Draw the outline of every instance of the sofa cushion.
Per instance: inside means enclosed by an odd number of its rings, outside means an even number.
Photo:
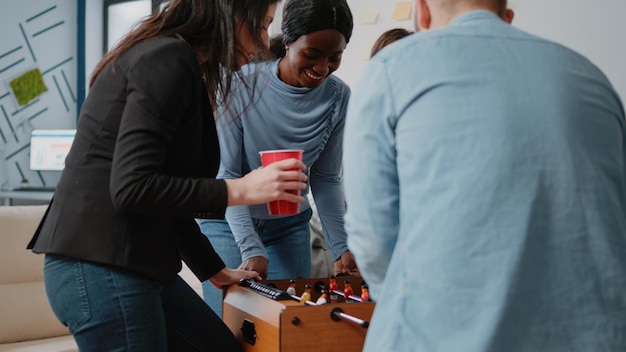
[[[0,344],[0,352],[78,352],[78,348],[71,334],[66,336],[56,337],[44,339],[33,340],[15,343]]]
[[[44,214],[47,207],[45,204],[40,206],[0,206],[0,264],[3,268],[0,272],[0,284],[19,283],[38,281],[43,281],[43,255],[37,255],[26,249],[27,245]]]
[[[0,284],[0,335],[0,343],[6,343],[60,336],[69,334],[68,328],[60,323],[50,308],[46,295],[43,281],[39,282],[14,284]]]
[[[0,351],[31,351],[30,346],[36,346],[41,351],[47,351],[48,338],[58,339],[59,346],[70,346],[66,349],[62,347],[54,351],[72,350],[71,346],[76,346],[68,329],[57,320],[50,307],[45,292],[43,280],[43,255],[37,255],[26,249],[28,242],[32,236],[45,212],[47,205],[39,206],[0,206],[0,265],[2,269],[0,273]]]

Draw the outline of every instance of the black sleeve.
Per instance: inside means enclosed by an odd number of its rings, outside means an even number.
[[[225,182],[207,177],[176,176],[167,171],[167,160],[171,160],[173,156],[190,158],[189,153],[175,149],[175,142],[184,138],[180,125],[189,125],[189,119],[196,121],[206,117],[200,116],[194,108],[202,94],[206,94],[202,84],[200,67],[194,52],[185,43],[178,41],[167,41],[129,55],[118,63],[118,67],[126,74],[128,82],[125,105],[121,120],[114,151],[110,185],[111,198],[116,209],[128,213],[144,213],[178,216],[207,213],[214,217],[222,217],[228,202]],[[199,169],[206,161],[199,157],[193,161]],[[203,143],[200,138],[189,142]]]
[[[181,257],[193,273],[197,276],[200,281],[206,281],[226,266],[212,246],[207,237],[202,234],[196,221],[193,218],[177,219],[180,224],[181,231],[177,239]]]

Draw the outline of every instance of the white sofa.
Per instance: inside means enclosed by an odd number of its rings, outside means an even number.
[[[68,352],[79,351],[67,328],[58,321],[50,307],[45,292],[43,280],[43,255],[35,255],[26,247],[46,209],[46,205],[26,205],[22,206],[0,206],[0,352],[10,351],[15,352]],[[201,295],[201,283],[185,265],[180,275]]]
[[[33,206],[0,206],[0,351],[33,352],[57,351],[62,352],[78,351],[77,347],[67,328],[58,321],[50,308],[45,292],[43,280],[43,256],[34,254],[25,248],[35,230],[46,209],[46,205],[35,205]]]

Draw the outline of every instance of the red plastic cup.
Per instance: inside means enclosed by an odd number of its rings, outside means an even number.
[[[274,150],[260,151],[259,153],[261,157],[262,165],[264,167],[274,162],[292,158],[302,160],[303,150],[299,149],[283,149],[279,150]],[[285,215],[298,214],[300,209],[300,203],[283,200],[276,200],[268,203],[269,215]],[[293,194],[300,195],[301,191],[299,190],[287,191]]]

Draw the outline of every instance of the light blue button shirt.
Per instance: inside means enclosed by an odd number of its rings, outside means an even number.
[[[626,258],[624,110],[619,98],[604,75],[587,59],[562,46],[522,32],[487,11],[474,11],[456,18],[448,27],[412,35],[379,52],[369,63],[349,102],[344,143],[344,182],[347,204],[346,224],[349,246],[377,304],[364,351],[459,352],[626,351]]]

